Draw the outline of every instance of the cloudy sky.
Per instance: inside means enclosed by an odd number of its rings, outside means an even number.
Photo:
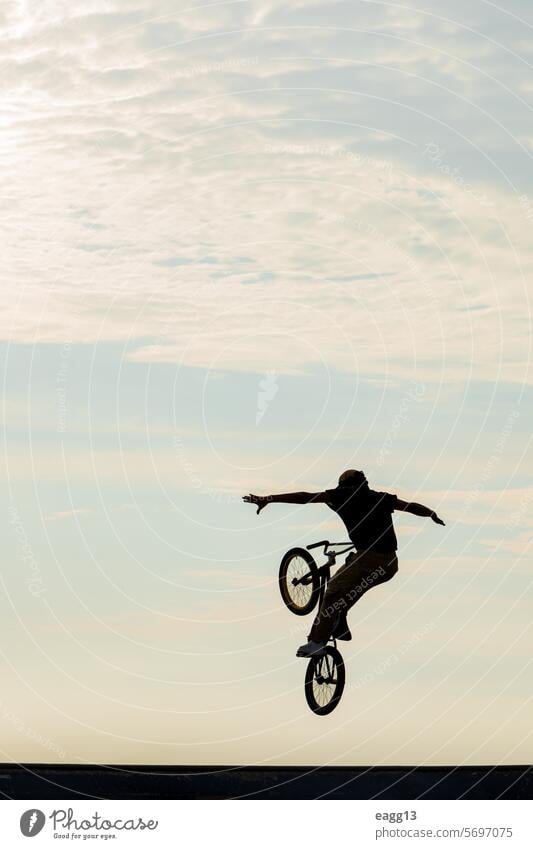
[[[530,343],[533,204],[533,12],[526,0],[398,3],[375,0],[238,0],[189,5],[171,0],[6,0],[0,10],[3,262],[0,337],[3,390],[3,532],[0,746],[2,760],[85,762],[376,764],[532,762],[531,543],[533,537],[530,429],[533,376]],[[294,655],[310,624],[283,610],[275,581],[285,549],[341,532],[328,508],[273,505],[259,516],[239,499],[242,493],[324,488],[352,466],[365,469],[372,486],[427,503],[444,517],[446,528],[399,514],[400,571],[394,582],[369,593],[351,615],[355,640],[344,648],[348,682],[342,704],[327,720],[310,715],[303,696],[304,663]]]

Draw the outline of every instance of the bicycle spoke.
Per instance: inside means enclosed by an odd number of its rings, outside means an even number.
[[[316,661],[313,677],[313,692],[315,700],[318,706],[322,708],[329,704],[335,695],[337,684],[336,667],[333,658],[326,655]],[[319,677],[323,679],[322,683],[317,682]]]
[[[294,579],[301,581],[301,579],[309,574],[309,564],[300,557],[294,557],[290,562],[287,569],[287,588],[288,592],[296,606],[300,607],[304,607],[309,601],[313,591],[313,587],[312,582],[308,584],[301,583],[295,584],[292,583]]]

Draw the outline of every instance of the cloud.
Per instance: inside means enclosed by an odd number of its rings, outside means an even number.
[[[525,555],[530,552],[533,541],[533,525],[527,530],[515,535],[510,538],[492,538],[488,537],[480,540],[481,544],[493,550],[495,549],[499,552],[507,552],[519,555]]]
[[[288,14],[283,4],[233,4],[177,15],[171,4],[161,3],[154,14],[145,3],[125,7],[104,4],[88,16],[78,3],[61,10],[53,3],[22,13],[12,6],[3,47],[5,61],[18,57],[16,73],[7,77],[6,156],[10,164],[5,205],[9,268],[2,338],[24,341],[62,341],[67,333],[84,342],[152,336],[159,340],[140,346],[133,358],[153,362],[175,362],[215,369],[303,372],[311,362],[368,374],[419,372],[426,380],[462,382],[473,373],[482,379],[532,380],[523,363],[527,342],[529,305],[523,279],[533,263],[530,224],[491,162],[491,147],[515,149],[510,99],[501,117],[511,130],[502,134],[495,120],[480,149],[472,119],[481,99],[494,98],[495,119],[504,106],[489,78],[474,60],[499,56],[497,43],[457,24],[444,47],[442,37],[451,24],[426,11],[387,10],[381,40],[371,34],[379,16],[366,4],[362,20],[344,4],[297,3]],[[406,44],[418,32],[441,47]],[[401,78],[392,70],[408,60],[411,77]],[[521,35],[518,27],[507,32],[509,44]],[[250,260],[245,269],[236,261],[244,252]],[[464,97],[467,67],[472,90]]]
[[[456,488],[444,490],[426,490],[418,496],[416,492],[409,495],[412,500],[423,498],[425,503],[432,503],[439,513],[454,522],[479,525],[480,523],[495,522],[511,530],[516,527],[522,525],[533,526],[533,523],[525,509],[532,499],[532,488],[522,487],[497,488],[485,486],[477,486],[471,489],[463,490]]]
[[[62,520],[71,518],[92,513],[94,511],[87,509],[83,509],[74,509],[61,511],[57,511],[52,514],[45,517],[47,522]]]

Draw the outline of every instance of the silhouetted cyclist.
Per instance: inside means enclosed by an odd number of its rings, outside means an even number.
[[[298,649],[297,656],[307,657],[320,654],[329,638],[348,640],[352,638],[346,619],[347,612],[367,590],[391,579],[398,572],[397,541],[392,519],[393,510],[399,510],[430,519],[441,525],[445,524],[434,511],[420,504],[401,500],[395,495],[370,489],[365,474],[357,470],[347,470],[340,475],[337,488],[315,493],[300,492],[265,496],[250,495],[242,497],[244,501],[255,504],[258,513],[269,503],[292,503],[297,504],[324,503],[338,514],[346,526],[350,538],[357,551],[349,554],[345,562],[329,582],[321,605],[308,636],[308,643]]]

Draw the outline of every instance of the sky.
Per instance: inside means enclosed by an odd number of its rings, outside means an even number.
[[[6,0],[0,11],[3,272],[0,293],[0,362],[3,384],[1,631],[0,758],[4,761],[209,764],[512,764],[532,762],[531,567],[532,518],[530,280],[533,263],[532,8],[527,2],[379,2],[375,0],[237,0],[189,5],[173,0]],[[345,468],[364,468],[372,487],[428,504],[447,525],[396,513],[400,571],[393,581],[367,593],[350,615],[354,641],[342,646],[348,681],[340,707],[326,719],[309,713],[303,694],[304,661],[294,656],[311,623],[284,610],[277,586],[278,565],[287,548],[344,536],[339,520],[324,506],[271,505],[258,517],[241,495],[330,488]]]

